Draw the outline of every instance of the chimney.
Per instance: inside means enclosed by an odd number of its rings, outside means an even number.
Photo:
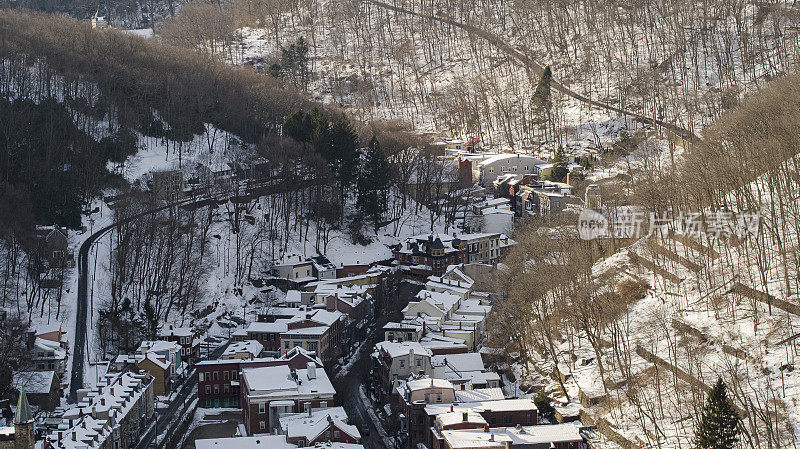
[[[494,434],[492,434],[494,433],[490,434],[490,438],[489,441],[494,441]]]
[[[464,422],[468,422],[468,412],[462,412],[462,421]]]
[[[307,365],[307,370],[308,378],[311,379],[315,379],[316,377],[316,364],[313,362],[308,362]]]
[[[450,405],[450,412],[453,412],[454,411],[454,407],[452,403]]]
[[[312,409],[309,403],[308,412],[308,417],[311,417],[312,415]]]
[[[103,396],[101,399],[101,405],[104,406],[105,406],[105,399]]]
[[[73,431],[72,434],[72,439],[73,441],[77,441],[77,435],[75,431]]]

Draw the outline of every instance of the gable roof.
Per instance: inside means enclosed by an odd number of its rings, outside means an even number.
[[[54,371],[26,371],[24,372],[16,372],[13,376],[12,387],[24,387],[25,391],[34,394],[49,394],[54,381],[55,373]]]
[[[343,407],[325,408],[313,409],[309,412],[284,414],[279,419],[281,429],[288,438],[303,438],[307,441],[314,441],[318,438],[327,430],[333,426],[342,431],[357,441],[362,437],[356,427],[348,424],[348,417]]]

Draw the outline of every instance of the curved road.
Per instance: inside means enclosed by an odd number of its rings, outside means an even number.
[[[443,22],[464,30],[469,34],[478,36],[488,41],[514,59],[525,68],[541,75],[545,69],[544,65],[507,43],[500,37],[477,27],[460,22],[448,16],[424,14],[401,7],[396,6],[377,0],[367,0],[367,2],[379,7],[402,13],[424,18],[435,21]],[[569,88],[553,77],[551,81],[551,87],[586,104],[632,117],[638,121],[657,125],[672,132],[683,139],[691,142],[700,141],[699,137],[691,131],[676,124],[630,111],[602,102],[592,99]]]
[[[79,250],[78,257],[78,279],[76,325],[70,389],[67,402],[73,403],[77,402],[77,390],[83,388],[84,366],[86,355],[87,318],[88,274],[88,254],[91,247],[97,240],[110,230],[145,216],[177,206],[187,206],[195,204],[203,204],[210,201],[217,202],[222,200],[215,195],[224,196],[226,201],[241,198],[250,199],[283,191],[308,187],[309,183],[305,183],[289,185],[271,180],[263,182],[251,183],[240,192],[234,191],[227,191],[219,192],[208,197],[195,197],[163,205],[131,216],[106,226],[95,232],[84,241]]]
[[[68,402],[73,403],[77,402],[77,390],[83,388],[84,366],[86,345],[87,325],[88,261],[88,253],[92,245],[101,237],[110,230],[144,216],[184,204],[188,204],[192,199],[178,202],[145,211],[106,226],[89,236],[80,247],[78,255],[78,288],[77,295],[78,303],[76,315],[76,325],[70,389]]]

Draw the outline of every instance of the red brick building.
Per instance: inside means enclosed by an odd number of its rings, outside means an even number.
[[[280,358],[264,358],[248,360],[235,359],[223,360],[201,361],[196,364],[198,380],[198,406],[208,408],[229,407],[238,408],[240,404],[241,393],[239,380],[242,369],[271,366],[287,366],[292,370],[307,368],[309,363],[314,363],[318,368],[323,369],[322,363],[314,354],[299,348],[295,348]]]
[[[241,403],[243,411],[243,421],[248,435],[268,433],[279,428],[279,418],[282,414],[304,412],[317,408],[326,408],[333,406],[335,391],[324,370],[310,362],[306,369],[291,370],[288,365],[251,368],[243,368],[239,380],[241,387]]]

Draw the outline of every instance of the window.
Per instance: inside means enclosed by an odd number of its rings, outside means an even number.
[[[229,372],[227,371],[223,371],[223,380],[229,380]]]
[[[420,358],[419,357],[416,361],[416,366],[419,367],[421,366],[421,363],[422,359]]]
[[[233,378],[234,380],[238,380],[238,371],[233,371]]]
[[[213,403],[211,398],[207,398],[205,404],[206,404],[206,408],[211,408]]]
[[[307,412],[311,409],[311,403],[309,402],[305,403],[304,404],[304,411]]]
[[[321,401],[320,404],[320,408],[327,408],[327,401]]]
[[[504,423],[506,424],[510,424],[511,422],[511,416],[509,415],[505,415],[504,418]]]
[[[340,431],[338,430],[334,430],[333,436],[334,434],[334,439],[339,439],[340,437]]]
[[[214,371],[213,374],[213,380],[219,380],[219,373],[218,371]]]
[[[430,395],[429,393],[425,393],[425,403],[429,403],[430,401]]]
[[[201,382],[203,381],[203,374],[201,371],[198,375],[198,381]]]
[[[309,351],[316,351],[317,349],[318,343],[316,342],[307,342],[307,346]]]
[[[229,394],[230,392],[230,385],[228,384],[224,384],[223,386],[223,390],[225,394]]]
[[[220,385],[216,384],[214,386],[214,394],[219,394],[219,386]]]
[[[400,360],[400,367],[403,368],[405,367],[405,362],[404,360]]]
[[[259,403],[258,406],[258,413],[261,414],[265,414],[266,412],[266,403]],[[263,421],[262,422],[263,424]]]
[[[489,167],[489,173],[493,173],[493,167]]]
[[[298,447],[304,447],[305,445],[305,440],[303,439],[298,439]]]
[[[261,430],[265,430],[266,426],[265,425],[265,421],[260,421],[259,424],[259,429]]]
[[[524,169],[526,172],[529,171],[529,167],[530,166],[526,165],[525,164]]]
[[[211,391],[211,387],[210,385],[206,385],[205,388],[205,393],[208,395],[210,395]]]
[[[441,403],[442,401],[442,395],[441,393],[437,393],[437,402]]]
[[[290,347],[290,343],[289,341],[285,341],[285,349],[287,349],[287,351]]]

